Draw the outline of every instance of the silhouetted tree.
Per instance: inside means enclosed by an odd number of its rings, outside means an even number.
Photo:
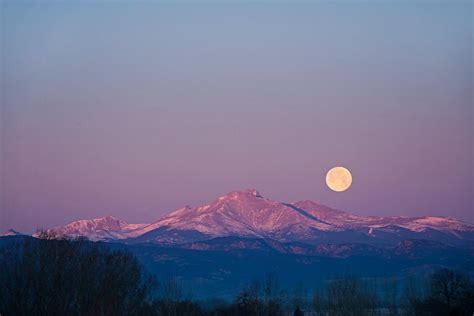
[[[449,308],[458,304],[463,297],[469,289],[471,285],[470,286],[469,278],[464,274],[446,269],[442,269],[437,271],[432,275],[431,280],[431,297],[443,303]]]
[[[237,308],[239,315],[243,315],[256,316],[260,315],[262,305],[260,300],[259,293],[259,286],[258,282],[254,280],[251,284],[242,290],[237,296],[236,301]]]
[[[347,277],[339,279],[330,282],[326,290],[327,292],[327,310],[329,315],[336,316],[356,316],[371,315],[375,314],[376,302],[376,296],[373,290],[363,285],[358,279],[351,277]]]
[[[466,274],[446,269],[442,269],[433,273],[431,277],[430,290],[427,302],[426,301],[424,310],[427,311],[433,315],[470,315],[474,314],[474,285]]]
[[[463,315],[470,316],[474,314],[474,284],[467,274],[446,269],[441,269],[433,273],[430,277],[428,291],[426,295],[420,294],[422,292],[414,287],[413,280],[409,280],[407,288],[405,290],[403,308],[405,312],[404,314],[410,316],[414,315],[419,316]]]
[[[184,299],[184,293],[185,291],[182,285],[177,278],[171,277],[165,280],[162,284],[159,292],[160,294],[158,299],[153,302],[153,309],[161,316],[176,316],[185,315],[194,316],[203,315],[204,313],[197,303],[193,302],[188,298]]]
[[[0,314],[5,315],[117,315],[125,313],[129,315],[142,315],[155,283],[152,278],[144,276],[137,261],[130,253],[123,251],[113,251],[102,245],[90,242],[46,239],[21,238],[2,247],[0,254]]]

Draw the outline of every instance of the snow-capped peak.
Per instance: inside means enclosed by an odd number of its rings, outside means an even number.
[[[133,234],[135,232],[147,225],[148,224],[129,224],[113,216],[107,216],[88,220],[79,220],[71,222],[66,225],[57,227],[47,230],[48,233],[56,235],[56,236],[73,238],[80,237],[86,237],[91,240],[95,241],[99,240],[118,239],[123,239],[132,236],[137,236]],[[38,237],[40,233],[36,233],[32,236]]]
[[[292,205],[266,199],[255,189],[247,189],[240,191],[232,191],[220,197],[211,203],[205,204],[194,209],[178,210],[166,216],[153,225],[157,227],[166,227],[171,229],[184,230],[193,230],[205,234],[216,236],[228,236],[232,235],[262,237],[269,233],[293,226],[302,226],[323,230],[332,230],[336,228],[324,223]]]

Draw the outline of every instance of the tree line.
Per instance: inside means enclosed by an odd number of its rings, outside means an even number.
[[[345,316],[385,315],[400,316],[474,315],[474,283],[468,274],[441,268],[428,276],[426,284],[410,278],[401,283],[397,278],[387,278],[381,289],[371,282],[350,275],[327,281],[311,293],[302,283],[289,290],[281,286],[276,275],[270,273],[263,280],[254,280],[242,288],[232,301],[227,301],[219,298],[197,301],[187,294],[185,286],[175,278],[160,280],[146,273],[132,254],[123,250],[112,250],[104,243],[94,243],[84,240],[53,240],[44,232],[39,239],[19,238],[0,247],[0,315],[127,315],[174,316],[268,316],[304,315]]]

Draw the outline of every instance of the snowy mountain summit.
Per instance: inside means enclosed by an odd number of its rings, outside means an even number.
[[[48,230],[59,236],[76,237],[83,236],[93,240],[122,240],[128,243],[182,243],[229,236],[251,238],[259,238],[284,242],[302,242],[310,244],[335,243],[395,243],[409,239],[420,239],[440,241],[455,244],[474,242],[474,225],[450,218],[438,217],[396,217],[360,216],[328,207],[313,201],[302,201],[291,204],[272,200],[264,197],[255,189],[229,192],[207,204],[192,208],[188,206],[178,209],[150,224],[128,224],[112,216],[89,220],[81,220]]]

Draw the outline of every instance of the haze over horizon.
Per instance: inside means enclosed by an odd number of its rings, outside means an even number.
[[[280,201],[314,200],[335,208],[362,215],[447,216],[474,223],[472,72],[472,1],[359,2],[259,3],[75,2],[1,2],[1,143],[0,232],[11,228],[27,232],[80,219],[113,215],[131,223],[150,222],[186,204],[198,206],[231,191],[255,187],[266,197]],[[351,189],[340,194],[328,190],[324,176],[331,167],[345,166],[354,174]]]

